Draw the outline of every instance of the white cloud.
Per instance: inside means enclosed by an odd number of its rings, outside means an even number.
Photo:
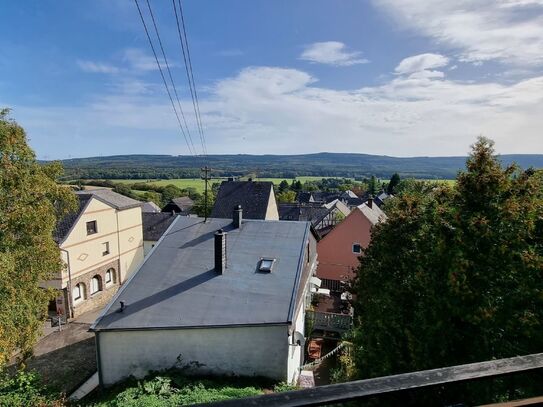
[[[360,52],[348,52],[345,43],[334,41],[329,41],[327,42],[317,42],[307,46],[302,54],[301,53],[300,59],[315,63],[319,63],[337,66],[351,66],[351,65],[368,63],[369,60],[359,57],[363,54]]]
[[[398,75],[382,85],[344,90],[335,90],[320,86],[316,78],[301,70],[271,67],[248,67],[233,77],[218,81],[208,94],[200,95],[200,105],[209,153],[283,153],[288,154],[323,151],[354,152],[403,156],[424,155],[464,155],[479,134],[495,139],[497,150],[503,153],[543,152],[541,129],[543,125],[543,75],[508,84],[460,82],[446,78],[442,72],[425,69],[410,74]],[[186,154],[187,150],[168,101],[160,85],[129,81],[80,107],[28,107],[14,106],[14,116],[27,129],[33,145],[39,154],[53,157],[60,143],[70,145],[74,156],[104,155],[134,153]],[[193,131],[193,141],[198,143],[190,99],[181,102]]]
[[[396,74],[410,74],[423,71],[430,70],[434,68],[438,68],[446,66],[449,62],[449,59],[443,55],[430,53],[426,53],[409,57],[404,59],[399,63],[395,69]]]
[[[393,16],[401,25],[415,30],[434,39],[437,43],[444,44],[458,51],[461,60],[472,62],[495,60],[509,64],[543,66],[543,0],[469,0],[453,1],[431,0],[422,2],[418,0],[374,0],[374,5]]]
[[[80,68],[85,72],[91,73],[95,73],[114,74],[119,72],[120,70],[118,67],[104,63],[89,61],[78,60],[77,63]]]
[[[149,54],[139,49],[135,48],[129,48],[124,51],[123,56],[123,60],[128,63],[130,67],[134,70],[143,72],[148,71],[158,70],[155,58]],[[162,66],[164,69],[165,65],[163,60],[160,60]],[[169,61],[170,68],[172,66],[171,61]]]

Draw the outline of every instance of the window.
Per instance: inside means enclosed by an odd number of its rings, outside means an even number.
[[[114,282],[114,274],[115,270],[112,268],[111,268],[107,270],[105,276],[105,281],[106,287]]]
[[[103,253],[102,251],[103,256],[110,254],[109,242],[106,242],[102,243],[103,249]]]
[[[74,303],[77,302],[78,302],[84,299],[84,285],[81,283],[77,283],[72,290],[72,299]]]
[[[90,221],[86,223],[87,233],[87,235],[91,235],[97,233],[97,225],[96,221]]]
[[[275,261],[275,259],[266,258],[262,258],[260,261],[259,271],[266,272],[271,272]]]
[[[352,252],[356,254],[361,254],[362,252],[362,248],[360,244],[356,243],[355,242],[352,246]]]
[[[91,295],[96,293],[102,290],[101,281],[101,280],[100,276],[96,275],[91,279]]]

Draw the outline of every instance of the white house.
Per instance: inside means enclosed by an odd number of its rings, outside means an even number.
[[[296,382],[303,359],[305,310],[310,298],[309,284],[316,268],[316,240],[308,222],[267,221],[242,219],[242,209],[234,210],[234,219],[207,219],[188,217],[177,217],[139,268],[113,299],[91,328],[96,335],[100,384],[109,386],[131,375],[141,378],[151,371],[165,369],[181,364],[190,367],[189,372],[219,375],[262,376],[292,383]]]

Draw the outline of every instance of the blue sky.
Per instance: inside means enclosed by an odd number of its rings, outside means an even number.
[[[478,135],[492,137],[500,153],[543,153],[543,0],[467,0],[455,2],[403,0],[295,0],[183,0],[184,10],[208,153],[268,153],[287,154],[325,151],[352,152],[405,156],[465,154]],[[0,11],[4,17],[0,30],[0,105],[13,108],[12,116],[24,126],[39,157],[48,159],[119,154],[189,154],[163,86],[133,0],[107,0],[81,1],[41,0],[20,2],[1,2]],[[150,0],[197,151],[201,153],[171,2],[167,0]],[[139,0],[150,28],[151,24],[145,0]]]

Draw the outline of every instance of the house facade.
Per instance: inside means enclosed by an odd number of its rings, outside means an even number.
[[[316,239],[308,222],[242,220],[241,209],[235,219],[204,219],[191,217],[177,217],[141,266],[110,303],[91,328],[96,336],[100,384],[109,386],[132,375],[140,378],[152,371],[184,366],[188,373],[219,375],[261,376],[293,383],[297,380],[304,356],[304,337],[305,311],[310,301],[310,283],[316,269]]]
[[[175,219],[179,215],[175,212],[161,212],[157,213],[142,213],[143,233],[144,256],[147,256],[149,253],[155,246],[164,233]]]
[[[378,223],[385,220],[386,216],[382,210],[377,207],[370,199],[368,202],[357,207],[341,222],[322,239],[318,243],[318,248],[319,264],[317,272],[317,276],[323,280],[323,286],[336,289],[340,281],[349,281],[354,277],[354,273],[359,264],[358,257],[362,254],[362,250],[368,247],[371,239],[371,229]]]
[[[143,261],[143,244],[141,203],[106,189],[76,192],[79,202],[78,210],[62,219],[57,226],[55,237],[60,249],[62,259],[67,266],[51,280],[44,283],[45,286],[56,288],[62,292],[56,300],[56,312],[69,318],[76,317],[83,313],[106,305],[120,286]]]

